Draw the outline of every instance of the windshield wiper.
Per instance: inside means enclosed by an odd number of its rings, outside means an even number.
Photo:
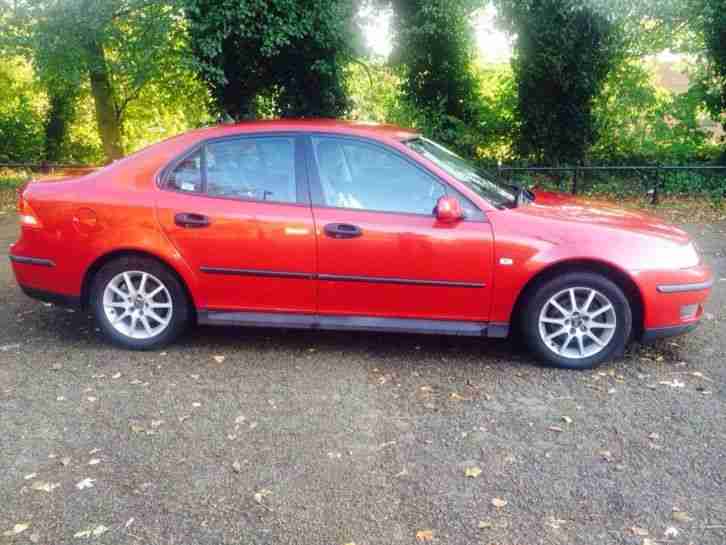
[[[515,191],[515,197],[514,208],[534,202],[535,196],[530,190],[523,186],[516,184],[510,183],[506,185]]]

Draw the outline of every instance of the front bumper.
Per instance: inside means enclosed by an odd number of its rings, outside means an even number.
[[[713,273],[706,265],[702,264],[695,267],[662,271],[641,272],[636,277],[643,299],[644,306],[643,339],[646,342],[659,338],[681,335],[695,329],[704,314],[704,308],[714,283]]]
[[[640,341],[644,344],[649,344],[654,342],[659,339],[673,337],[683,335],[696,329],[700,323],[699,321],[684,325],[647,329],[643,333]]]

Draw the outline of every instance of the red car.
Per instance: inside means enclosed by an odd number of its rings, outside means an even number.
[[[505,337],[516,324],[532,350],[546,363],[567,368],[589,368],[620,354],[631,337],[647,340],[688,332],[699,323],[713,280],[687,233],[647,215],[560,194],[507,187],[489,181],[467,161],[415,132],[390,126],[346,122],[289,120],[238,124],[198,130],[161,142],[86,176],[49,183],[31,182],[19,196],[21,236],[9,251],[16,277],[24,293],[42,300],[90,308],[107,338],[124,348],[154,349],[174,340],[189,323],[322,329],[362,330]]]

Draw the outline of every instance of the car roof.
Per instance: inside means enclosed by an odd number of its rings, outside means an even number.
[[[405,140],[419,136],[416,131],[392,125],[359,121],[347,121],[331,119],[278,119],[274,120],[263,120],[245,121],[237,123],[223,124],[197,130],[193,133],[202,139],[206,138],[236,134],[263,132],[284,132],[288,131],[301,132],[312,132],[331,133],[355,136],[366,136],[381,139]]]

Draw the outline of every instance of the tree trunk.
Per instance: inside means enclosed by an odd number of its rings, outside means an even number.
[[[89,75],[92,93],[94,100],[97,124],[106,159],[110,162],[123,157],[123,150],[120,121],[118,117],[104,51],[100,43],[94,40],[87,45],[87,52],[89,56]]]
[[[68,128],[74,117],[75,111],[75,94],[71,92],[65,91],[49,90],[50,100],[50,108],[47,114],[44,124],[45,139],[44,150],[44,160],[50,162],[61,162],[62,158],[62,146],[67,136]]]

